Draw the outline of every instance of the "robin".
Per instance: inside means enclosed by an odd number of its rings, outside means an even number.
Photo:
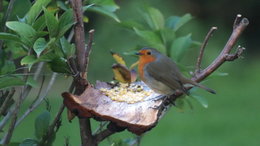
[[[185,87],[184,88],[184,84],[190,84],[201,88],[213,94],[217,93],[215,91],[200,84],[183,76],[177,66],[175,62],[173,61],[168,57],[160,53],[160,52],[153,48],[143,48],[136,54],[140,56],[139,57],[138,71],[141,79],[144,83],[157,93],[161,94],[162,95],[170,95],[174,94],[177,90],[179,90],[188,95],[189,94]]]

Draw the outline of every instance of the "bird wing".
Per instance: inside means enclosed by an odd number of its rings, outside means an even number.
[[[180,79],[181,75],[179,70],[177,67],[177,66],[170,58],[166,57],[162,57],[161,59],[160,57],[160,61],[150,62],[152,63],[147,64],[146,69],[147,73],[155,79],[161,82],[169,87],[174,90],[179,89],[183,91],[183,85]]]

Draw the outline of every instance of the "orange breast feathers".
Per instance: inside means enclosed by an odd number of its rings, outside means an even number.
[[[149,55],[143,54],[145,55],[141,55],[139,58],[139,61],[138,70],[140,77],[142,80],[146,80],[144,78],[144,69],[145,65],[149,63],[154,61],[156,58],[151,55]]]

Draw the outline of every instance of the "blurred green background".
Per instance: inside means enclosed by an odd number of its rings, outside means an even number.
[[[116,1],[120,8],[117,13],[120,19],[124,20],[131,19],[139,19],[138,9],[143,5],[149,5],[159,9],[166,16],[176,15],[181,16],[189,12],[194,18],[191,22],[186,25],[182,33],[187,33],[191,32],[194,40],[202,42],[206,34],[211,26],[217,26],[218,30],[210,40],[206,50],[206,54],[203,59],[203,65],[204,67],[217,56],[225,44],[232,30],[232,25],[236,14],[240,13],[245,17],[249,18],[250,24],[240,39],[239,44],[247,48],[243,55],[245,58],[236,60],[233,62],[226,62],[218,71],[230,73],[224,77],[218,77],[207,81],[205,84],[217,91],[217,95],[211,95],[202,91],[201,93],[208,99],[209,106],[206,110],[194,101],[194,110],[187,108],[182,111],[172,107],[169,112],[165,115],[155,128],[143,135],[141,146],[171,145],[194,146],[208,145],[213,146],[228,146],[232,145],[241,146],[247,145],[254,146],[260,145],[259,135],[260,137],[260,98],[260,94],[258,90],[260,81],[259,51],[258,47],[259,37],[259,15],[260,1],[256,0],[242,1],[244,0],[232,1],[217,1],[197,0],[169,1],[149,0],[143,1],[134,0],[130,1]],[[142,40],[138,38],[135,34],[121,27],[114,21],[108,18],[92,13],[87,13],[91,21],[86,26],[86,30],[95,28],[95,43],[90,57],[89,76],[91,82],[95,83],[96,80],[109,81],[113,78],[111,66],[114,62],[109,52],[111,50],[120,53],[125,52],[134,48],[138,45],[142,45]],[[70,124],[66,118],[66,111],[63,115],[62,126],[57,134],[57,138],[54,145],[63,145],[66,137],[69,139],[71,145],[80,145],[80,137],[79,133],[78,120],[74,119]],[[48,97],[51,105],[52,119],[57,111],[62,100],[60,93],[67,91],[72,80],[60,75],[58,81],[54,86]],[[23,139],[33,137],[34,133],[34,120],[36,116],[44,110],[46,104],[42,104],[40,108],[33,112],[14,132],[13,141],[22,141]],[[131,138],[136,136],[127,131],[116,134],[101,143],[102,146],[110,145],[112,141],[119,141],[123,139]],[[185,57],[185,65],[192,66],[195,64],[196,52],[192,57],[189,53]],[[129,56],[124,56],[129,64],[133,63],[137,58]],[[98,126],[94,121],[93,129]],[[35,96],[32,92],[31,96]]]

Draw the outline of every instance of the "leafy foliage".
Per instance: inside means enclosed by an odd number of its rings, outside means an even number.
[[[189,72],[188,68],[184,66],[180,63],[185,56],[192,48],[196,47],[198,48],[200,44],[192,39],[192,35],[191,33],[184,35],[179,35],[178,31],[180,31],[192,18],[191,14],[186,14],[182,16],[171,16],[167,18],[157,9],[152,7],[146,7],[139,12],[143,18],[144,22],[141,22],[132,20],[128,20],[121,22],[122,26],[129,29],[135,33],[139,37],[143,40],[144,44],[139,46],[147,46],[155,48],[161,52],[172,58],[179,66],[184,72]],[[207,108],[208,106],[207,100],[201,96],[198,95],[197,90],[195,90],[190,93],[190,97],[178,98],[176,102],[176,107],[182,110],[186,102],[192,109],[192,105],[189,99],[193,99],[198,102],[204,107]],[[127,53],[132,54],[133,53]]]
[[[141,14],[143,18],[144,22],[133,21],[133,20],[128,21],[124,21],[121,23],[123,27],[129,28],[134,31],[136,35],[143,39],[145,41],[145,45],[156,48],[161,52],[173,58],[175,61],[180,62],[183,57],[185,53],[186,52],[197,44],[199,44],[195,41],[193,41],[190,34],[182,36],[178,36],[177,33],[182,27],[192,19],[192,16],[189,14],[185,14],[185,15],[181,17],[177,16],[170,16],[169,18],[165,19],[164,15],[157,9],[152,7],[147,7],[146,6],[145,11],[140,11]],[[145,26],[148,24],[149,28]]]
[[[73,32],[72,26],[75,24],[73,12],[68,0],[37,0],[33,3],[29,0],[20,0],[15,2],[8,22],[1,21],[2,25],[6,27],[4,30],[1,25],[0,30],[5,32],[0,32],[0,40],[2,40],[0,47],[0,92],[9,90],[10,88],[19,86],[30,87],[38,87],[37,83],[30,75],[35,73],[34,65],[40,62],[45,62],[52,71],[63,74],[72,75],[70,68],[68,64],[68,59],[74,58],[75,50],[75,46],[68,38]],[[115,12],[120,7],[112,0],[91,0],[84,4],[83,10],[88,13],[91,11],[101,14],[120,22]],[[37,117],[35,121],[35,138],[28,138],[21,142],[20,145],[25,146],[40,145],[42,139],[45,135],[50,125],[50,112],[45,111]],[[54,130],[52,136],[47,139],[46,145],[51,145],[55,138],[55,132]],[[4,1],[3,10],[7,10],[8,1]],[[20,70],[26,70],[28,69],[28,74],[22,74]],[[0,11],[0,19],[3,20],[3,13]],[[11,98],[10,107],[15,101]],[[20,144],[11,142],[10,145],[18,145]],[[0,107],[4,101],[5,100],[0,100]],[[86,22],[89,21],[87,17],[85,17]]]

